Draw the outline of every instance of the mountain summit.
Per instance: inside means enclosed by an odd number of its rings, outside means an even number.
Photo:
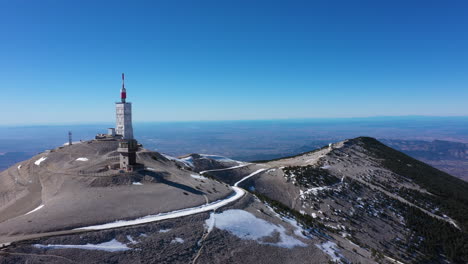
[[[84,263],[326,263],[466,263],[468,259],[468,183],[444,173],[387,146],[372,138],[361,137],[333,144],[295,156],[272,160],[248,163],[214,155],[196,154],[175,158],[141,148],[137,153],[138,162],[145,168],[137,172],[109,173],[117,158],[116,143],[91,141],[55,149],[18,164],[0,174],[0,242],[5,246],[0,252],[0,263],[47,261],[51,263],[79,262]]]

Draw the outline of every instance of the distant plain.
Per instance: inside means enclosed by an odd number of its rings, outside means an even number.
[[[145,148],[176,156],[193,153],[217,154],[239,160],[248,161],[276,158],[308,151],[321,147],[329,143],[360,136],[374,137],[394,147],[435,166],[442,165],[451,167],[445,170],[468,180],[465,174],[468,170],[468,131],[468,117],[431,117],[409,116],[402,117],[345,118],[341,119],[300,119],[278,120],[240,121],[161,122],[134,122],[134,129],[136,137]],[[54,148],[68,141],[68,130],[73,132],[73,141],[93,139],[96,133],[106,133],[106,128],[115,125],[111,123],[101,123],[97,124],[86,124],[0,127],[0,171],[20,161],[25,160],[42,151]],[[435,140],[456,142],[457,155],[452,155],[453,144],[447,145],[447,154],[431,153],[436,150],[427,149],[423,141],[431,142]],[[403,140],[403,143],[388,140]],[[421,153],[419,148],[424,148],[425,152]],[[408,143],[413,148],[408,150]]]

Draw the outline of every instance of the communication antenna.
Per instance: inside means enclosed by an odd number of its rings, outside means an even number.
[[[121,102],[124,103],[126,102],[126,91],[124,83],[124,73],[122,73],[122,81],[121,96]]]
[[[68,135],[69,145],[72,145],[72,132],[70,131],[69,130]]]

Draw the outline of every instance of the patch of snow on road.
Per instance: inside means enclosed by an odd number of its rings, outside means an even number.
[[[81,158],[77,158],[76,161],[88,161],[88,158],[84,157],[79,157]]]
[[[121,220],[109,223],[78,228],[72,230],[102,230],[120,227],[129,226],[152,222],[181,217],[214,210],[219,208],[239,199],[244,196],[245,192],[242,188],[231,186],[235,193],[231,195],[224,199],[219,200],[206,204],[201,205],[196,207],[188,208],[178,210],[154,215],[150,215],[139,218],[132,220]]]
[[[202,180],[206,180],[207,178],[203,176],[195,174],[194,174],[189,175],[193,178]]]
[[[244,162],[239,161],[235,160],[222,156],[217,155],[199,154],[201,157],[214,160],[221,162],[232,162],[240,164],[244,164]]]
[[[184,239],[177,237],[170,242],[172,243],[184,243]]]
[[[245,180],[262,172],[266,170],[267,169],[260,169],[244,177],[239,181],[234,184],[235,187],[237,187],[239,183],[240,183]]]
[[[42,203],[41,205],[27,213],[24,215],[27,215],[37,211],[44,207],[44,206]]]
[[[331,257],[332,261],[338,263],[342,263],[341,259],[344,259],[343,254],[342,256],[339,252],[339,250],[336,244],[330,241],[327,241],[327,242],[320,244],[316,244],[316,246],[329,256]]]
[[[209,172],[214,172],[218,171],[231,170],[233,169],[245,167],[251,165],[250,163],[246,163],[246,164],[239,165],[227,168],[220,169],[216,169],[210,170],[202,171],[198,174],[203,174]]]
[[[266,244],[286,248],[292,248],[298,246],[303,247],[308,246],[301,241],[291,236],[286,235],[286,229],[282,226],[273,224],[262,219],[256,217],[252,214],[246,211],[237,209],[230,209],[232,210],[227,210],[221,213],[211,213],[210,218],[205,221],[207,227],[213,226],[226,231],[242,239],[254,240],[261,244]],[[275,243],[269,242],[264,242],[264,239],[270,237],[276,233],[279,233],[279,241]]]
[[[34,164],[39,166],[41,163],[47,159],[47,157],[41,157],[41,158],[35,161]]]
[[[133,182],[132,185],[144,185],[140,182]]]
[[[159,230],[159,233],[165,233],[171,231],[171,229],[163,229]]]
[[[237,185],[246,179],[252,176],[265,170],[266,169],[261,169],[254,172],[235,183],[235,185],[231,187],[234,193],[226,198],[218,200],[213,202],[190,208],[186,208],[169,212],[162,213],[154,215],[150,215],[135,219],[131,220],[121,220],[109,223],[102,224],[72,229],[74,230],[104,230],[113,228],[129,226],[158,221],[186,216],[209,211],[215,210],[239,199],[244,196],[245,192],[242,188],[237,187]]]
[[[103,251],[114,252],[130,250],[131,248],[127,247],[127,245],[120,242],[115,239],[112,240],[107,242],[105,242],[98,244],[89,244],[89,243],[85,245],[67,245],[53,244],[43,245],[39,244],[35,244],[34,247],[38,248],[49,249],[68,249],[70,248],[88,250],[99,250]]]

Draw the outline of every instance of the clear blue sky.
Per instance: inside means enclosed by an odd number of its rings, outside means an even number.
[[[118,100],[121,72],[125,72],[129,102],[133,102],[134,121],[221,120],[323,117],[348,117],[412,115],[468,115],[468,1],[383,1],[332,1],[272,1],[202,1],[42,1],[0,0],[0,82],[2,101],[0,124],[97,122],[114,120],[114,102]]]

